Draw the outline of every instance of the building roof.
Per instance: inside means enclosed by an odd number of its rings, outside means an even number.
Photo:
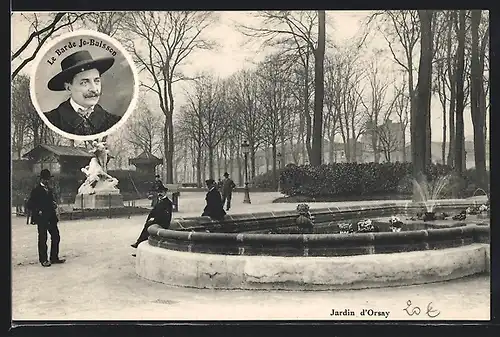
[[[94,155],[90,153],[88,149],[82,147],[62,146],[43,144],[41,144],[36,147],[30,151],[23,155],[23,158],[29,158],[34,159],[38,157],[41,153],[45,152],[49,152],[61,157],[81,157],[90,158]],[[110,154],[108,157],[113,158]]]
[[[146,151],[144,151],[136,157],[134,158],[130,158],[129,160],[129,164],[134,164],[132,165],[141,164],[153,164],[158,165],[164,162],[163,161],[163,160]]]

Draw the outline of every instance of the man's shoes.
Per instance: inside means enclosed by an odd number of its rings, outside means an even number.
[[[44,267],[49,267],[51,266],[51,262],[47,261],[43,261],[45,262],[41,262],[41,265]]]
[[[50,263],[55,264],[60,264],[65,263],[66,260],[64,259],[58,259],[54,260],[51,260]]]
[[[133,257],[136,257],[136,254],[132,254]]]
[[[132,244],[131,245],[132,248],[137,248],[138,246],[138,244],[136,243]]]

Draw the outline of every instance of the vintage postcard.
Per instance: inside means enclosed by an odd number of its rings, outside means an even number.
[[[234,320],[409,321],[490,321],[490,103],[489,10],[465,10],[263,11],[178,11],[12,12],[11,23],[12,290],[12,320],[17,321],[139,320],[178,321]]]

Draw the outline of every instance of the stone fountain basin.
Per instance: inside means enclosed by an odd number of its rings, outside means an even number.
[[[389,232],[345,234],[255,234],[250,231],[267,230],[273,223],[275,228],[290,227],[297,216],[296,212],[278,212],[270,214],[231,215],[223,222],[212,221],[204,217],[177,219],[168,230],[155,225],[149,227],[150,239],[137,248],[136,271],[143,278],[172,285],[206,288],[241,289],[352,289],[432,282],[452,279],[489,271],[489,226],[456,222],[446,223],[436,222],[433,226],[446,228],[407,230],[395,233]],[[375,206],[361,206],[315,210],[311,211],[320,223],[377,216],[380,217],[401,214],[411,215],[422,210],[422,205],[398,205],[388,203]],[[472,204],[466,202],[458,203],[443,203],[436,205],[435,210],[455,214]]]

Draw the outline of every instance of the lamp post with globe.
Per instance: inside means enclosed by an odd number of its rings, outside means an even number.
[[[246,140],[241,144],[241,148],[244,155],[245,167],[245,193],[243,203],[251,204],[248,185],[248,154],[250,150],[250,146]]]

